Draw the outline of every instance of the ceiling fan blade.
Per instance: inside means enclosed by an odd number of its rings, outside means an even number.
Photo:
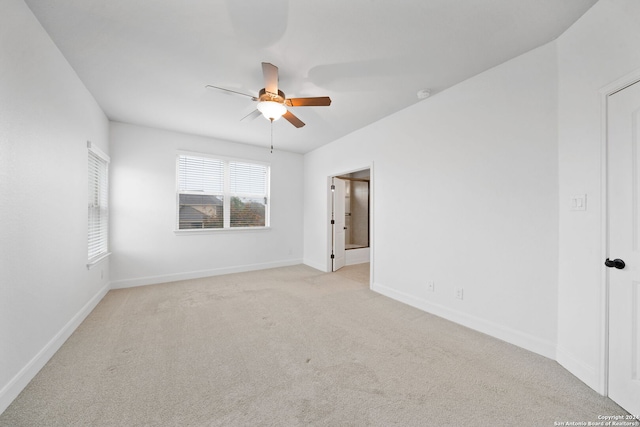
[[[304,106],[328,106],[332,103],[330,97],[311,97],[309,98],[290,98],[285,101],[285,105],[293,107]]]
[[[261,113],[260,111],[256,109],[239,120],[241,121],[245,121],[245,120],[249,121],[253,120],[259,116],[261,115]]]
[[[287,111],[282,117],[284,118],[292,124],[297,128],[301,128],[301,127],[305,126],[305,123],[303,122],[297,117],[289,111]]]
[[[256,101],[259,99],[258,98],[252,95],[247,94],[240,92],[224,88],[211,85],[207,85],[205,87],[207,88],[211,88],[236,94],[246,96],[252,98],[252,100]]]
[[[265,87],[266,92],[269,92],[273,94],[278,94],[278,68],[272,64],[263,62],[262,67],[264,77]]]

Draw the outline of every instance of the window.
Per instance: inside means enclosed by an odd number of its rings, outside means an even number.
[[[108,173],[109,157],[88,141],[88,262],[87,266],[90,267],[108,255]]]
[[[268,195],[269,189],[269,165],[241,160],[235,160],[194,155],[179,155],[177,163],[177,230],[229,229],[269,227]]]

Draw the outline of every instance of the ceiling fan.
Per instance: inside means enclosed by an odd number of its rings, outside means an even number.
[[[332,100],[328,97],[286,98],[285,94],[278,87],[278,68],[270,63],[262,62],[262,68],[264,79],[265,87],[260,90],[257,97],[247,94],[224,88],[211,85],[206,85],[206,87],[220,90],[250,97],[254,101],[258,101],[257,109],[240,120],[255,118],[261,114],[266,118],[272,122],[283,116],[289,122],[297,128],[303,127],[306,124],[289,111],[287,107],[317,106],[329,106]]]

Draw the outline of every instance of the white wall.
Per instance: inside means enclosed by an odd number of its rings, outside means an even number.
[[[560,205],[559,262],[559,294],[558,361],[593,388],[604,393],[602,354],[604,350],[602,312],[605,303],[603,273],[604,254],[602,240],[602,213],[603,203],[601,199],[602,132],[601,109],[599,90],[640,67],[640,2],[633,0],[601,0],[558,39],[559,77],[559,200]],[[573,212],[569,210],[569,198],[577,194],[587,194],[587,212]]]
[[[555,357],[557,317],[558,228],[557,157],[557,68],[555,44],[549,44],[485,72],[435,96],[305,155],[305,222],[304,263],[328,271],[329,243],[327,177],[372,165],[372,195],[373,199],[372,252],[374,290],[550,357]],[[454,287],[464,287],[464,301],[454,299]],[[435,281],[435,292],[426,291],[429,280]]]
[[[351,249],[345,251],[345,265],[353,265],[365,263],[369,263],[371,258],[370,255],[370,247],[365,248]]]
[[[108,153],[108,121],[74,72],[22,0],[3,0],[0,16],[0,361],[0,413],[13,400],[107,291],[109,267],[108,260],[87,271],[87,139]]]
[[[111,263],[112,287],[126,287],[234,272],[301,263],[302,256],[302,155],[276,150],[271,155],[267,147],[258,147],[119,123],[112,123],[110,129],[112,166],[111,175],[111,245],[113,252]],[[250,231],[222,231],[205,234],[175,235],[176,214],[176,156],[179,150],[270,162],[271,166],[271,229]]]

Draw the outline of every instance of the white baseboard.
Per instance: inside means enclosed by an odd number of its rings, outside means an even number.
[[[370,262],[370,248],[368,247],[366,248],[351,249],[345,251],[345,265],[354,265],[359,264],[366,263]]]
[[[108,283],[98,291],[62,329],[11,379],[0,391],[0,414],[4,411],[52,357],[102,299],[110,289],[110,284]]]
[[[306,265],[322,272],[330,272],[330,270],[327,270],[327,266],[325,265],[320,264],[307,260],[303,260],[303,263]]]
[[[554,360],[556,357],[556,344],[502,325],[455,310],[393,289],[385,286],[378,283],[374,283],[371,289],[374,291],[398,301],[472,329]]]
[[[559,364],[572,374],[582,381],[587,385],[602,395],[605,395],[606,391],[598,377],[597,370],[592,366],[577,358],[561,347],[557,347],[557,355],[556,359]]]
[[[184,280],[195,279],[213,276],[251,271],[288,266],[297,265],[302,263],[302,259],[295,259],[291,260],[279,261],[274,262],[227,267],[215,269],[200,270],[196,271],[144,277],[111,281],[111,289],[119,289],[150,285],[170,282]]]

